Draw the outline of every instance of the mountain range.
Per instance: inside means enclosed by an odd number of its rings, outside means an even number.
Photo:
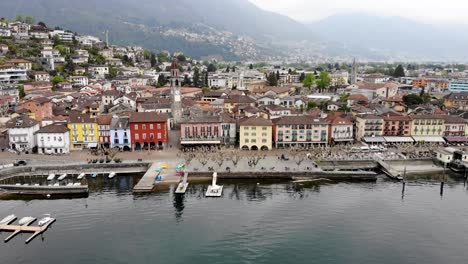
[[[275,59],[287,57],[305,60],[313,58],[347,58],[356,57],[368,60],[393,60],[468,61],[468,55],[465,51],[468,43],[466,27],[440,27],[424,24],[400,17],[380,17],[361,14],[349,14],[332,16],[313,23],[301,23],[285,16],[263,10],[246,0],[81,0],[0,0],[0,16],[13,18],[17,15],[31,16],[52,26],[57,26],[83,34],[90,34],[103,38],[103,32],[108,30],[111,43],[122,45],[139,45],[152,50],[182,51],[186,54],[195,58],[208,58],[213,57],[226,60],[252,60]]]

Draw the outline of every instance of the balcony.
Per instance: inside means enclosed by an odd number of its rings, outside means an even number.
[[[222,138],[218,137],[198,137],[194,138],[193,137],[189,138],[181,138],[181,144],[184,145],[188,145],[207,144],[221,144],[222,140]]]

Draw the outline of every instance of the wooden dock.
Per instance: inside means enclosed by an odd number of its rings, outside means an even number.
[[[164,164],[164,162],[154,162],[140,180],[135,186],[133,189],[134,194],[135,193],[140,193],[151,192],[153,191],[156,178],[159,175],[163,175],[164,169],[158,172],[156,169]]]
[[[9,225],[11,224],[4,225],[0,225],[0,231],[1,231],[14,232],[3,241],[7,242],[13,238],[13,237],[22,232],[33,233],[25,242],[26,244],[33,240],[34,238],[43,233],[57,220],[53,218],[51,221],[43,226],[28,226],[33,223],[37,219],[34,219],[22,226],[20,225]]]

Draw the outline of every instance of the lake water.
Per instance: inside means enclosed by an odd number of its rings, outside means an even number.
[[[27,216],[38,216],[49,212],[58,219],[45,234],[27,245],[23,243],[29,234],[19,235],[9,242],[0,244],[0,263],[78,263],[234,263],[456,263],[465,263],[468,250],[468,192],[462,181],[445,185],[444,194],[440,196],[440,183],[435,181],[409,182],[402,197],[402,184],[380,180],[376,183],[297,184],[285,182],[236,182],[220,181],[224,186],[223,198],[205,198],[204,193],[208,184],[192,184],[186,196],[176,196],[169,190],[147,195],[134,195],[129,191],[138,177],[120,177],[110,181],[101,179],[91,181],[92,191],[88,198],[49,200],[10,200],[0,201],[0,218],[13,213],[20,217]],[[5,238],[10,233],[1,233],[1,239]]]

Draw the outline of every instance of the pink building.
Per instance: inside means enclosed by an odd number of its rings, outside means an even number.
[[[184,146],[215,145],[220,145],[222,142],[222,137],[223,133],[222,128],[222,119],[218,116],[211,116],[207,117],[203,117],[202,120],[191,121],[181,122],[181,145]]]
[[[327,145],[329,140],[329,122],[324,119],[315,118],[310,116],[286,116],[274,120],[273,135],[274,143],[276,148],[298,146],[305,147],[315,145]]]

